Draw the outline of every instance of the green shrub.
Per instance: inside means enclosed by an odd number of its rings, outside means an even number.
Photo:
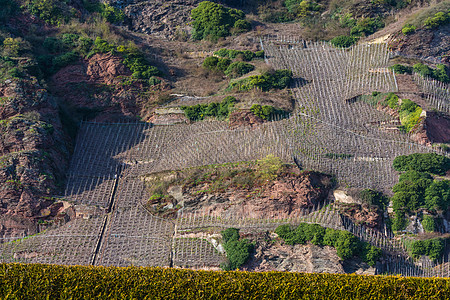
[[[230,59],[226,58],[220,58],[218,61],[217,65],[217,69],[223,72],[225,72],[231,63],[232,63]]]
[[[424,22],[424,26],[429,29],[438,27],[449,23],[450,21],[450,12],[448,11],[446,12],[438,12],[432,17],[427,18]]]
[[[432,184],[432,180],[428,179],[419,179],[415,181],[409,181],[405,180],[398,183],[393,187],[394,196],[392,198],[394,212],[395,211],[407,209],[411,211],[415,211],[424,205],[424,194],[426,189]]]
[[[424,194],[425,198],[425,207],[430,210],[438,210],[447,211],[450,206],[450,180],[443,180],[441,181],[435,181],[427,187]]]
[[[254,70],[255,67],[253,65],[243,62],[237,61],[239,62],[234,62],[229,65],[225,72],[226,75],[232,78],[239,77],[250,72]]]
[[[267,91],[271,89],[282,89],[287,87],[292,79],[292,71],[288,70],[277,70],[272,73],[266,72],[260,75],[254,75],[244,79],[233,82],[231,82],[229,88],[232,89],[236,89],[240,91],[246,91],[251,90],[257,88],[262,90]]]
[[[150,86],[157,85],[161,83],[161,80],[158,78],[154,76],[151,76],[148,81],[148,83]]]
[[[371,266],[375,266],[377,260],[381,257],[382,253],[381,249],[375,247],[366,242],[362,242],[360,247],[361,255],[362,260]]]
[[[433,180],[433,178],[429,173],[414,171],[416,170],[408,170],[400,175],[399,178],[399,182],[406,181],[415,182],[421,179],[432,180]]]
[[[294,230],[288,225],[282,225],[276,228],[275,232],[285,243],[290,245],[303,244],[309,241],[314,244],[320,246],[326,245],[336,248],[337,254],[343,260],[351,258],[354,256],[358,255],[371,266],[375,265],[376,261],[381,257],[381,250],[368,244],[369,243],[362,242],[354,235],[347,231],[336,230],[329,228],[325,228],[317,224],[300,223]]]
[[[357,37],[342,35],[340,36],[334,37],[334,38],[330,40],[330,42],[334,47],[341,48],[347,48],[351,46],[357,42],[358,38]]]
[[[54,25],[59,25],[69,20],[69,16],[67,10],[67,6],[64,1],[52,0],[31,0],[27,7],[31,14],[38,16],[42,20],[49,24]]]
[[[392,230],[395,231],[400,231],[405,230],[408,224],[408,221],[404,212],[402,211],[396,211],[395,214],[394,218],[392,222]]]
[[[227,8],[222,5],[208,1],[204,1],[191,11],[193,30],[192,36],[194,40],[199,40],[208,38],[213,40],[230,35],[230,30],[236,25],[243,27],[236,30],[242,31],[242,28],[248,28],[248,24],[244,22],[236,22],[240,20],[245,20],[245,15],[241,10]]]
[[[262,106],[258,104],[253,104],[250,110],[253,114],[265,120],[268,120],[271,115],[275,110],[272,106],[266,105]]]
[[[432,70],[432,77],[437,80],[442,82],[446,83],[450,81],[450,79],[448,75],[449,72],[447,66],[442,64],[438,64],[435,69]]]
[[[284,4],[288,11],[294,15],[298,18],[302,18],[313,15],[315,13],[321,10],[321,6],[317,3],[311,0],[284,0]]]
[[[0,0],[0,8],[1,6],[0,15],[0,22],[3,22],[12,17],[16,15],[16,14],[19,10],[19,6],[17,4],[14,0]]]
[[[422,225],[425,231],[428,232],[433,232],[437,230],[435,219],[435,218],[429,215],[425,215],[422,220]]]
[[[425,65],[421,63],[416,63],[418,64],[413,65],[413,71],[423,76],[427,76],[431,77],[433,73],[431,68],[426,65]]]
[[[406,74],[411,74],[413,69],[412,67],[406,66],[400,64],[396,64],[390,67],[396,74],[403,74],[408,73]]]
[[[393,93],[389,93],[386,97],[383,103],[384,104],[388,106],[392,109],[394,109],[398,108],[399,97],[395,94]]]
[[[210,103],[209,105],[205,104],[199,104],[192,106],[181,106],[181,108],[184,112],[187,118],[192,121],[199,121],[204,119],[204,117],[208,116],[220,118],[224,118],[228,117],[231,112],[233,107],[237,100],[233,96],[228,96],[220,103]]]
[[[351,30],[351,35],[358,36],[364,35],[366,36],[372,34],[378,30],[379,29],[384,27],[384,24],[380,17],[374,18],[365,17],[357,20],[357,24]]]
[[[251,24],[248,20],[242,19],[238,19],[234,24],[234,32],[237,33],[246,32],[251,30],[252,28]]]
[[[333,247],[336,247],[337,243],[337,241],[339,238],[339,230],[337,230],[330,228],[326,228],[325,233],[323,240],[323,244],[326,245]]]
[[[79,54],[74,51],[69,51],[71,52],[68,52],[59,56],[56,56],[53,60],[52,65],[53,63],[53,71],[56,71],[68,65],[77,61],[78,61],[79,57]]]
[[[445,245],[443,240],[439,238],[434,238],[436,239],[420,240],[411,242],[408,246],[408,252],[411,256],[415,258],[419,258],[420,256],[425,255],[429,257],[430,259],[435,260],[441,258],[444,251],[444,247]]]
[[[226,265],[222,265],[222,268],[226,270],[233,270],[237,269],[243,265],[249,259],[250,255],[253,250],[253,245],[247,239],[239,240],[239,230],[234,228],[229,228],[222,232],[222,237],[224,244],[224,248],[226,252],[228,261]]]
[[[124,12],[119,9],[118,9],[107,4],[101,4],[101,16],[107,20],[109,22],[114,24],[123,22],[125,18],[125,16]]]
[[[411,33],[415,32],[416,28],[416,26],[409,24],[405,24],[402,29],[402,33],[405,35],[411,34]]]
[[[416,153],[409,155],[404,155],[396,157],[393,162],[393,167],[398,171],[403,171],[414,170],[420,172],[426,172],[439,175],[444,175],[450,168],[450,158],[440,155],[433,153]]]
[[[226,58],[234,59],[238,57],[242,57],[242,60],[246,61],[250,61],[256,58],[264,58],[264,50],[253,52],[249,50],[243,50],[245,51],[231,49],[223,48],[214,52],[214,55],[221,57]]]
[[[202,64],[203,68],[210,69],[208,70],[213,70],[217,68],[217,64],[219,60],[217,57],[213,56],[209,57],[206,57]]]
[[[371,189],[365,189],[361,191],[360,191],[358,196],[366,203],[370,205],[374,205],[383,210],[385,209],[389,202],[389,199],[381,192],[376,191]]]

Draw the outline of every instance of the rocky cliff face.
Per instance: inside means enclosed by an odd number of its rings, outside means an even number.
[[[286,218],[299,215],[307,208],[311,208],[318,205],[325,200],[332,186],[331,181],[329,176],[323,174],[311,172],[304,172],[300,174],[287,173],[274,180],[269,181],[262,187],[257,187],[250,189],[233,188],[222,192],[212,193],[201,192],[209,189],[208,185],[204,185],[193,188],[189,188],[177,186],[169,187],[169,192],[173,198],[168,201],[174,201],[171,203],[156,203],[150,204],[149,208],[155,212],[157,207],[174,207],[177,205],[183,207],[183,215],[193,214],[197,212],[206,212],[211,215],[224,216],[244,216],[248,218],[262,219],[269,218]],[[164,216],[164,210],[160,212]]]
[[[450,25],[440,26],[437,30],[429,29],[419,29],[413,33],[405,36],[400,32],[395,36],[393,38],[390,44],[391,48],[395,51],[398,51],[400,54],[412,57],[424,58],[433,62],[450,64],[450,58],[448,54],[450,42]]]
[[[34,234],[37,229],[36,225],[37,219],[46,217],[43,211],[54,203],[51,196],[60,193],[63,185],[64,176],[68,166],[70,145],[59,118],[57,105],[53,98],[33,79],[12,79],[0,84],[0,97],[2,104],[0,111],[0,154],[0,181],[2,185],[0,192],[0,236],[19,236],[23,234]]]
[[[97,121],[116,121],[121,118],[128,117],[134,118],[139,115],[146,115],[145,105],[153,100],[152,95],[147,93],[153,89],[136,81],[130,80],[131,71],[122,63],[122,59],[111,54],[96,54],[88,59],[80,61],[76,64],[70,65],[62,69],[52,76],[49,84],[54,95],[58,97],[69,107],[75,111],[81,111],[88,112],[88,117]],[[160,85],[154,89],[165,88]]]
[[[202,0],[183,0],[167,1],[159,0],[155,1],[139,0],[106,0],[111,5],[122,8],[128,18],[128,25],[131,30],[138,32],[150,34],[159,37],[168,39],[183,38],[185,34],[190,32],[189,22],[191,21],[190,16],[191,10],[196,7]]]
[[[370,275],[374,275],[375,269],[356,259],[348,260],[344,262],[337,256],[337,251],[332,247],[327,246],[321,247],[309,243],[304,245],[287,245],[278,239],[275,234],[270,235],[266,233],[257,237],[255,241],[255,252],[251,259],[244,265],[243,269],[251,271],[285,271],[296,272],[319,273],[354,273]]]

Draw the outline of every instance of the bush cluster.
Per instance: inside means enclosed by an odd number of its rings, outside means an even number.
[[[393,164],[395,169],[401,171],[406,171],[399,176],[399,183],[393,187],[394,196],[391,198],[395,215],[392,225],[393,231],[399,231],[405,229],[407,224],[406,216],[411,213],[415,213],[422,209],[426,209],[431,212],[440,211],[447,211],[450,206],[450,180],[434,180],[430,173],[438,174],[442,174],[450,168],[450,158],[432,153],[422,154],[421,152],[407,156],[400,156],[395,158]],[[424,220],[423,225],[426,231],[433,231],[437,229],[436,219],[427,216]]]
[[[302,223],[293,230],[289,225],[280,225],[275,231],[278,235],[278,236],[284,240],[286,244],[292,245],[299,244],[304,244],[309,241],[313,244],[320,246],[330,246],[336,248],[337,254],[343,260],[358,256],[370,265],[373,266],[381,255],[381,250],[365,242],[360,241],[357,237],[347,231],[325,228],[317,224]]]
[[[53,25],[59,25],[69,20],[71,16],[73,11],[70,10],[65,1],[51,0],[32,0],[28,2],[27,7],[31,14],[38,16],[42,20],[47,23]]]
[[[430,77],[445,83],[450,82],[450,78],[448,74],[449,72],[448,68],[445,65],[441,64],[437,64],[435,69],[431,68],[428,66],[421,63],[418,63],[413,66],[414,73],[415,72],[424,77]]]
[[[379,29],[384,27],[385,26],[383,22],[380,17],[374,18],[365,17],[357,20],[356,24],[353,28],[352,26],[350,33],[354,36],[360,36],[364,35],[366,36],[372,34],[378,30]]]
[[[220,4],[208,1],[204,1],[191,11],[191,15],[193,28],[192,38],[195,40],[200,40],[205,39],[216,40],[221,37],[225,37],[230,35],[232,30],[235,32],[241,32],[251,30],[251,23],[245,19],[245,14],[240,10],[227,8]]]
[[[254,245],[246,239],[240,240],[239,229],[233,228],[229,228],[221,232],[222,236],[223,244],[228,259],[227,263],[221,265],[222,269],[227,270],[235,270],[242,266],[249,259],[250,255],[253,250]]]
[[[239,77],[248,73],[254,70],[255,68],[253,65],[245,62],[238,61],[230,64],[225,71],[225,75],[226,75],[231,78],[234,78]]]
[[[352,36],[340,35],[342,36],[337,36],[330,40],[330,42],[334,47],[341,48],[347,48],[353,45],[358,39],[358,37]]]
[[[231,64],[231,60],[227,58],[220,58],[213,56],[209,57],[206,57],[202,64],[203,68],[210,70],[217,70],[223,72],[225,72],[230,64]]]
[[[440,238],[436,238],[434,239],[411,241],[410,243],[406,243],[407,248],[408,252],[412,257],[417,258],[423,255],[428,256],[430,259],[435,260],[441,258],[444,251],[445,245],[444,240]]]
[[[422,111],[422,108],[415,103],[408,99],[402,99],[401,105],[399,102],[399,99],[397,95],[393,93],[389,93],[386,97],[382,104],[398,111],[400,119],[401,125],[400,129],[406,132],[412,131],[419,122]]]
[[[371,34],[375,32],[379,29],[384,27],[385,25],[380,17],[375,18],[365,17],[357,19],[354,19],[351,14],[344,14],[340,19],[340,23],[341,27],[350,27],[350,35],[343,35],[337,36],[329,41],[332,45],[338,48],[347,48],[351,46],[358,41],[361,36],[366,36]]]
[[[427,18],[424,22],[424,26],[429,29],[434,28],[450,23],[450,11],[446,11],[448,12],[438,12],[432,17]]]
[[[416,28],[416,26],[411,24],[405,24],[402,28],[402,33],[405,35],[411,34],[411,33],[415,32]]]
[[[399,64],[394,64],[394,65],[390,67],[396,74],[411,74],[413,70],[413,68],[412,67]]]
[[[214,52],[214,55],[217,56],[231,59],[240,58],[245,61],[250,61],[254,59],[259,59],[264,58],[264,51],[262,50],[254,52],[253,52],[249,50],[240,51],[242,50],[237,50],[231,49],[223,48]]]
[[[263,91],[267,91],[271,89],[283,89],[287,87],[292,79],[292,71],[288,70],[277,70],[274,72],[265,72],[260,75],[254,75],[247,78],[236,81],[230,83],[229,88],[232,89],[236,89],[240,91],[246,91],[254,89],[260,89]]]
[[[274,113],[275,110],[273,106],[268,105],[264,105],[262,106],[258,104],[253,104],[250,109],[251,112],[255,115],[265,120],[268,120],[270,117],[272,113]]]
[[[217,103],[214,102],[209,104],[199,104],[191,106],[181,106],[181,108],[184,112],[187,118],[192,121],[197,121],[202,120],[206,117],[211,117],[224,118],[228,117],[233,108],[235,103],[238,101],[233,96],[228,96],[221,101],[223,102]]]
[[[375,190],[369,189],[364,189],[358,193],[358,197],[363,201],[368,204],[372,206],[376,206],[383,211],[385,210],[389,202],[389,198],[387,197],[381,192]]]
[[[322,10],[322,6],[316,2],[311,0],[284,0],[284,4],[287,9],[289,13],[293,14],[294,17],[299,18],[303,18],[314,15]]]
[[[393,167],[398,171],[406,171],[413,170],[419,172],[427,172],[432,174],[443,175],[450,169],[450,158],[434,153],[415,153],[410,155],[404,155],[396,157],[393,162]]]

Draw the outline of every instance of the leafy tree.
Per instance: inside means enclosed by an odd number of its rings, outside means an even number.
[[[432,210],[441,210],[445,211],[449,208],[450,204],[450,180],[443,180],[441,181],[435,181],[430,185],[429,185],[425,191],[425,205],[427,209]]]
[[[239,62],[234,62],[230,64],[227,68],[225,72],[226,75],[233,78],[238,77],[239,77],[250,72],[254,70],[255,67],[251,64],[250,64],[243,62],[237,61]]]
[[[384,24],[382,21],[380,17],[376,18],[373,18],[365,17],[358,20],[356,26],[354,26],[351,30],[351,35],[357,36],[366,35],[366,36],[372,34],[380,28],[384,28]]]
[[[414,64],[413,67],[414,72],[415,72],[423,76],[427,76],[431,77],[433,73],[431,68],[426,65],[425,65],[421,63],[416,63],[418,64]]]
[[[395,231],[399,231],[404,230],[407,226],[408,222],[406,218],[405,212],[401,210],[397,210],[395,213],[394,220],[393,218],[392,225],[392,230]]]
[[[399,182],[406,181],[415,182],[421,179],[433,180],[433,178],[429,173],[423,172],[419,172],[414,170],[410,170],[403,173],[399,176]]]
[[[223,72],[225,72],[230,64],[231,64],[231,60],[227,58],[220,58],[218,61],[217,65],[217,69]]]
[[[411,74],[413,69],[412,67],[411,67],[399,64],[394,64],[394,65],[390,67],[396,74],[406,74],[404,73]]]
[[[233,228],[227,228],[227,229],[221,232],[222,236],[223,242],[226,243],[229,241],[234,240],[239,240],[239,229]]]
[[[402,33],[405,35],[411,34],[411,33],[415,32],[416,28],[416,26],[409,24],[405,24],[402,29]]]
[[[49,0],[31,0],[27,6],[29,11],[47,23],[53,25],[59,25],[69,19],[66,11],[65,13],[65,1]]]
[[[382,253],[381,249],[375,247],[366,242],[363,242],[361,246],[361,252],[362,252],[361,256],[362,260],[371,266],[375,265],[377,260],[381,257]]]
[[[428,232],[433,232],[437,230],[437,228],[435,220],[432,216],[429,215],[425,215],[422,220],[422,225],[425,231]]]
[[[349,232],[345,231],[340,231],[338,240],[337,241],[336,246],[337,254],[340,258],[344,260],[353,257],[356,253],[359,247],[359,241],[356,236],[355,236]]]
[[[450,158],[434,153],[416,153],[409,155],[404,155],[396,157],[393,162],[393,167],[398,171],[403,171],[414,170],[420,172],[428,172],[434,174],[440,175],[444,175],[450,168]]]
[[[361,191],[360,190],[359,196],[364,202],[369,204],[370,205],[374,205],[376,206],[382,210],[384,210],[389,202],[389,200],[383,193],[370,189],[365,189]]]
[[[217,68],[217,66],[219,59],[217,57],[213,56],[205,58],[205,59],[202,65],[205,68],[211,70],[213,70]]]
[[[266,105],[262,106],[258,104],[253,104],[250,110],[253,114],[265,120],[268,120],[270,116],[275,110],[272,106],[270,106]]]
[[[214,40],[220,37],[225,37],[230,35],[230,29],[234,27],[237,21],[245,19],[245,15],[242,11],[234,9],[229,9],[219,4],[208,1],[204,1],[191,11],[191,17],[193,20],[192,24],[194,30],[192,35],[193,39],[199,40],[209,38]],[[240,30],[247,25],[239,21],[237,25],[241,27]]]
[[[424,22],[424,26],[429,29],[438,27],[442,25],[448,24],[450,21],[450,12],[438,12],[432,17],[427,18]]]
[[[339,230],[337,230],[330,228],[326,228],[325,233],[323,240],[323,244],[326,245],[333,247],[334,247],[337,245],[337,241],[339,238]]]
[[[253,245],[247,239],[239,240],[239,230],[235,228],[229,228],[222,232],[222,238],[224,242],[224,248],[227,254],[228,264],[221,266],[226,270],[234,270],[242,266],[248,259],[253,249]]]

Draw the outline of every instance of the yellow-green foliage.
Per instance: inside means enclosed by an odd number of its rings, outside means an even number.
[[[126,268],[108,267],[94,267],[43,265],[3,264],[0,267],[0,298],[5,299],[357,299],[361,300],[368,299],[412,299],[419,300],[448,299],[450,291],[450,280],[434,278],[409,278],[390,276],[372,276],[329,274],[313,274],[278,272],[204,271],[197,271],[181,269],[145,268],[130,267]]]

